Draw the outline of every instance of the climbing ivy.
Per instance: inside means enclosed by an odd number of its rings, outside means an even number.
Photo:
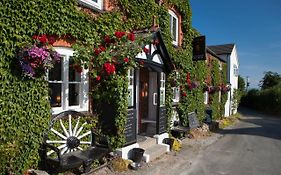
[[[192,41],[194,37],[200,35],[191,25],[191,9],[188,1],[184,0],[167,0],[161,5],[157,4],[154,0],[116,0],[119,9],[108,12],[100,13],[79,7],[76,0],[62,0],[58,1],[48,0],[34,0],[30,1],[22,0],[2,0],[0,3],[0,12],[1,16],[0,29],[0,82],[0,160],[1,164],[0,169],[1,174],[21,174],[28,168],[36,168],[38,160],[38,153],[37,151],[42,140],[42,133],[45,131],[50,119],[50,107],[48,93],[48,85],[44,78],[29,80],[23,79],[15,56],[18,50],[23,43],[32,41],[32,36],[40,34],[55,34],[59,36],[70,36],[75,39],[76,43],[81,46],[98,46],[97,43],[101,43],[103,36],[114,33],[116,31],[131,31],[150,28],[154,19],[160,28],[168,50],[177,69],[180,73],[180,78],[179,82],[187,96],[182,98],[179,108],[184,120],[187,122],[186,114],[197,109],[199,118],[203,120],[204,110],[202,87],[207,75],[206,66],[204,61],[196,62],[192,62]],[[124,141],[124,127],[126,123],[127,109],[127,91],[128,81],[125,73],[113,76],[112,79],[104,84],[105,90],[110,90],[114,95],[108,98],[115,106],[117,113],[112,117],[116,126],[118,126],[117,135],[108,134],[109,139],[114,147],[120,147]],[[167,9],[172,7],[177,10],[182,17],[183,42],[181,47],[176,47],[172,45],[169,28],[169,17]],[[167,114],[170,119],[172,112],[172,94],[171,90],[172,84],[166,83],[166,98]],[[199,87],[192,89],[188,89],[189,84],[185,81],[187,72],[189,72],[191,81],[199,81]],[[91,91],[90,95],[94,97],[94,94],[103,94],[99,91]],[[173,74],[169,74],[166,79],[171,79]],[[219,71],[212,72],[218,77]],[[213,107],[217,109],[217,105],[213,104]],[[218,83],[215,76],[215,84]],[[115,88],[106,88],[110,86]]]

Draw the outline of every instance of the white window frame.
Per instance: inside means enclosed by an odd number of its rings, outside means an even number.
[[[97,2],[95,2],[91,0],[78,0],[78,2],[82,4],[91,8],[98,9],[99,10],[103,10],[103,0],[97,0]]]
[[[132,93],[130,94],[128,94],[128,103],[128,107],[133,107],[134,105],[134,96],[135,94],[134,89],[135,91],[134,87],[135,83],[134,84],[135,80],[134,73],[134,69],[129,69],[128,72],[128,77],[127,75],[128,81],[128,93],[130,92],[130,89]],[[131,95],[131,97],[130,101],[132,101],[132,104],[129,104],[129,95]],[[131,83],[132,81],[132,85]]]
[[[166,82],[165,78],[165,74],[166,73],[162,72],[160,74],[160,96],[159,94],[160,100],[162,97],[162,102],[163,102],[161,105],[161,99],[160,102],[160,106],[162,106],[160,107],[165,106],[165,80]],[[161,93],[162,92],[164,93]]]
[[[64,111],[69,110],[73,110],[82,112],[83,111],[88,111],[89,107],[89,101],[88,97],[89,87],[89,83],[87,73],[88,75],[88,71],[87,69],[83,69],[81,73],[81,81],[77,83],[79,83],[80,84],[79,89],[79,105],[71,106],[69,106],[69,58],[73,55],[74,51],[70,48],[62,47],[57,47],[53,48],[64,58],[61,59],[62,65],[62,74],[61,81],[50,81],[48,80],[49,83],[61,83],[62,88],[61,93],[61,107],[52,107],[52,114],[57,114]],[[47,75],[47,79],[49,79],[48,74]],[[70,82],[75,84],[77,82]]]
[[[178,103],[180,100],[180,87],[172,87],[173,94],[173,98],[172,101],[176,103]]]
[[[208,104],[209,95],[208,91],[205,91],[204,94],[204,104]]]
[[[178,46],[179,34],[179,30],[178,32],[179,28],[179,19],[177,15],[171,10],[168,10],[169,16],[170,17],[170,31],[172,38],[172,44]],[[176,27],[176,37],[174,41],[173,37],[173,28]],[[173,20],[171,20],[173,18],[177,19],[176,20],[176,26],[173,26]]]

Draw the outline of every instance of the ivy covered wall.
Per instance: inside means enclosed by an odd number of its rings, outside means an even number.
[[[50,117],[50,109],[48,93],[48,85],[44,79],[28,80],[22,77],[15,55],[20,47],[26,42],[31,42],[31,37],[36,34],[55,34],[59,36],[69,35],[76,39],[76,44],[87,47],[96,47],[101,41],[102,36],[113,33],[116,31],[129,31],[150,28],[154,17],[161,30],[167,47],[177,69],[180,73],[181,77],[178,82],[181,87],[181,93],[183,94],[179,108],[185,121],[186,119],[186,114],[197,109],[199,118],[203,120],[204,114],[204,109],[202,89],[207,75],[206,64],[204,61],[196,62],[192,62],[192,48],[191,44],[194,37],[200,35],[191,25],[191,10],[188,1],[184,0],[167,0],[162,5],[158,5],[154,0],[116,0],[118,7],[112,11],[99,14],[95,12],[86,13],[82,8],[78,8],[77,0],[62,0],[58,1],[48,0],[35,0],[31,1],[21,0],[2,0],[0,3],[0,12],[1,16],[0,29],[0,101],[0,174],[20,174],[28,168],[36,167],[38,160],[38,154],[37,150],[42,139],[42,134],[48,125]],[[177,48],[173,46],[170,38],[168,8],[172,8],[178,11],[182,18],[183,43],[181,47]],[[114,98],[116,107],[121,110],[114,116],[116,120],[116,125],[123,127],[126,122],[126,102],[123,100],[121,105],[119,96],[126,100],[127,91],[120,88],[118,98]],[[172,99],[171,84],[167,83],[167,96],[166,100],[167,108],[167,114],[170,119],[172,107],[171,104]],[[191,80],[199,82],[199,87],[190,90],[189,85],[185,80],[188,73]],[[117,139],[125,133],[121,130],[116,137],[112,137],[112,141],[116,146],[121,145],[124,139]],[[125,84],[127,79],[122,76],[116,82],[118,87]],[[167,79],[171,79],[174,74],[172,72]]]

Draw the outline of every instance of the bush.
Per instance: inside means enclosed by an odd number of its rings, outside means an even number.
[[[281,113],[281,84],[278,85],[268,89],[259,91],[260,90],[254,89],[250,90],[246,95],[242,97],[242,105],[248,107],[261,111],[271,114],[280,115]]]

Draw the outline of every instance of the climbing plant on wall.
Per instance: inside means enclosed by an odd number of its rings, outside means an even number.
[[[32,42],[32,35],[48,34],[60,36],[70,36],[75,39],[76,45],[74,49],[80,48],[79,52],[83,53],[83,48],[99,48],[103,54],[107,54],[100,46],[104,41],[106,35],[113,34],[117,31],[131,31],[150,28],[154,19],[160,28],[166,45],[176,67],[180,71],[181,83],[187,96],[181,98],[180,109],[181,113],[186,114],[197,109],[198,115],[202,120],[204,114],[203,95],[202,90],[204,81],[206,77],[206,66],[204,61],[198,62],[192,62],[192,39],[200,34],[191,26],[191,10],[187,0],[169,0],[160,5],[153,0],[116,0],[119,9],[103,13],[99,13],[80,7],[76,0],[61,1],[45,0],[35,0],[31,1],[19,0],[1,0],[0,5],[1,20],[0,25],[1,32],[0,37],[0,104],[0,174],[21,174],[26,168],[37,167],[38,157],[38,149],[42,139],[42,134],[47,127],[50,117],[50,107],[48,93],[48,86],[44,78],[28,80],[22,78],[16,55],[18,49],[26,42]],[[100,81],[105,90],[114,95],[108,98],[115,106],[118,112],[113,116],[115,125],[119,128],[117,136],[108,134],[114,147],[119,147],[124,142],[124,127],[126,123],[127,109],[128,82],[125,69],[119,73],[108,76],[102,76],[99,71],[90,71],[91,76],[95,82]],[[170,37],[168,8],[174,7],[182,16],[183,43],[181,47],[173,47]],[[172,100],[171,83],[166,83],[166,102],[168,118],[171,118]],[[105,74],[114,72],[112,64],[113,58],[109,57],[105,60],[97,63]],[[79,55],[80,65],[89,66],[88,62],[97,53],[93,52]],[[189,91],[186,79],[187,72],[189,72],[191,81],[198,81],[200,86]],[[103,91],[94,88],[90,93],[94,100],[103,95]],[[117,58],[124,64],[134,66],[123,57]],[[170,73],[166,79],[172,78]],[[187,121],[186,115],[182,117]]]

